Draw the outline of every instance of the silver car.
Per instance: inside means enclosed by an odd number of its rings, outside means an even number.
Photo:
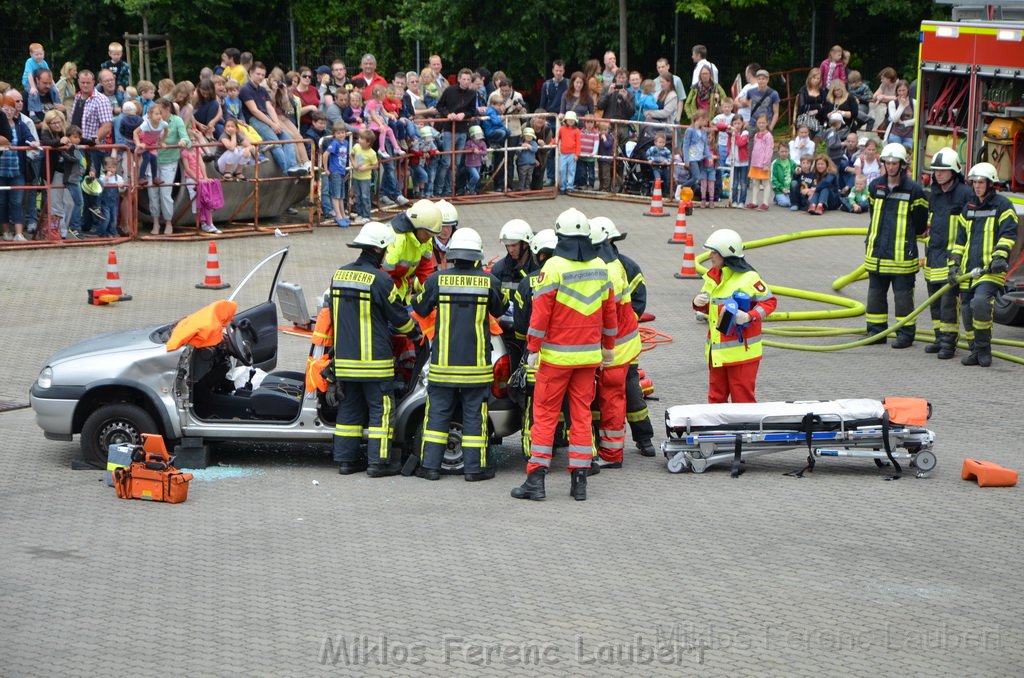
[[[287,247],[265,257],[245,277],[230,297],[233,301],[261,267],[274,270],[271,288],[266,300],[236,313],[219,346],[197,349],[189,345],[168,353],[165,346],[176,323],[101,335],[77,343],[50,356],[30,390],[30,401],[46,439],[68,441],[80,433],[83,458],[87,464],[105,469],[109,444],[139,443],[141,433],[159,433],[172,445],[203,450],[202,461],[208,442],[227,441],[331,443],[336,415],[319,392],[305,392],[304,365],[296,365],[294,370],[277,370],[278,329],[277,287],[288,252]],[[403,458],[418,450],[429,375],[426,352],[421,350],[411,383],[396,382],[396,419],[394,440],[402,447]],[[510,372],[509,355],[500,336],[493,336],[491,345],[495,379],[490,400],[489,427],[492,443],[517,431],[520,426],[520,412],[506,392]],[[236,365],[254,366],[268,373],[258,388],[237,387],[225,375]],[[450,472],[461,472],[461,424],[452,422],[444,469]],[[312,355],[317,358],[324,349],[314,346]]]

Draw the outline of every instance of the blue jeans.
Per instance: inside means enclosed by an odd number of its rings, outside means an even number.
[[[800,184],[798,180],[793,180],[791,183],[790,195],[791,203],[791,209],[795,209],[795,211],[806,210],[809,205],[809,201],[807,197],[800,192]]]
[[[494,146],[502,146],[508,136],[508,130],[501,128],[497,128],[488,133],[485,137],[488,144]]]
[[[294,146],[287,144],[276,144],[271,147],[271,154],[275,162],[281,171],[285,172],[297,166]],[[275,134],[271,128],[263,122],[254,117],[248,119],[248,124],[254,128],[260,135],[263,140],[268,141],[290,141],[291,139],[283,129],[279,134]]]
[[[17,190],[0,190],[0,223],[7,224],[24,224],[23,204],[25,192]],[[24,177],[20,175],[13,177],[0,177],[0,186],[7,187],[20,187],[25,185]]]
[[[559,187],[560,191],[564,192],[571,189],[574,185],[577,161],[576,157],[573,153],[559,155],[559,168],[560,176]]]
[[[742,205],[746,202],[747,194],[747,179],[749,166],[744,165],[742,166],[734,166],[731,181],[731,185],[730,194],[732,203]]]
[[[159,174],[157,164],[157,153],[154,151],[143,151],[140,156],[139,169],[139,179],[143,181],[146,177],[148,168],[152,180],[158,178]]]
[[[452,155],[441,154],[435,157],[433,161],[437,166],[433,194],[437,196],[443,196],[449,194],[452,190],[451,172],[452,160]],[[467,137],[466,133],[458,133],[454,134],[450,131],[444,131],[441,136],[440,151],[460,151],[464,148]],[[461,155],[456,155],[456,167],[461,167],[463,161]]]
[[[417,191],[422,186],[425,191],[428,181],[428,171],[424,168],[422,160],[418,165],[410,165],[410,169],[412,174],[412,184]]]
[[[886,143],[898,143],[904,146],[908,150],[912,150],[913,146],[913,136],[900,136],[891,132],[886,141]]]
[[[786,208],[790,207],[791,205],[790,195],[782,193],[774,193],[774,201],[778,206]]]
[[[652,180],[656,180],[660,179],[662,183],[663,191],[667,191],[669,184],[670,166],[664,165],[651,165],[652,176]]]
[[[65,187],[74,204],[70,215],[67,215],[67,230],[80,232],[83,224],[83,217],[82,217],[84,201],[80,183],[66,183]]]
[[[117,224],[118,218],[119,196],[118,189],[113,187],[104,188],[100,197],[101,205],[104,216],[104,220],[96,226],[95,231],[97,235],[111,237],[117,237]]]
[[[396,162],[382,161],[381,168],[380,191],[382,195],[394,200],[399,194],[396,167]]]
[[[100,196],[83,194],[85,208],[83,212],[83,228],[87,231],[97,232],[101,224],[102,220],[96,217],[91,211],[91,209],[100,207]],[[106,152],[101,150],[87,150],[88,165],[90,170],[94,171],[97,178],[102,174],[104,159],[106,156]]]
[[[816,191],[812,196],[810,202],[812,205],[823,204],[826,210],[833,210],[837,208],[839,204],[839,198],[837,193],[832,189],[826,187]]]
[[[356,213],[362,218],[370,218],[371,212],[371,204],[372,180],[361,180],[353,179],[352,184],[355,201],[354,208]]]
[[[438,157],[436,156],[430,160],[426,168],[426,172],[427,178],[422,197],[431,198],[434,194],[434,188],[436,184],[438,170],[439,166]]]
[[[477,187],[480,177],[480,167],[471,167],[467,166],[465,169],[467,176],[467,181],[465,191],[466,194],[471,195],[475,195],[477,191]]]

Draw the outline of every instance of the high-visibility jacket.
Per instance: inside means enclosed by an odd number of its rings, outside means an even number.
[[[641,350],[641,341],[638,328],[638,319],[631,304],[631,299],[627,274],[621,262],[617,258],[607,263],[616,306],[618,330],[616,336],[614,358],[611,365],[615,366],[628,364],[637,358]]]
[[[435,336],[431,347],[430,382],[434,384],[456,386],[476,386],[490,384],[493,378],[491,362],[491,334],[489,330],[489,315],[500,315],[505,309],[504,297],[498,280],[475,265],[471,266],[464,261],[456,261],[454,267],[433,273],[427,280],[422,291],[413,301],[413,308],[419,315],[426,316],[436,309]]]
[[[327,308],[322,308],[318,314],[314,326],[311,339],[312,344],[318,346],[329,347],[333,345],[333,326],[331,316],[331,309]]]
[[[521,280],[511,300],[513,305],[513,331],[516,340],[525,343],[530,324],[530,318],[532,310],[533,290],[539,284],[540,278],[539,271]],[[526,366],[527,383],[536,383],[536,369]]]
[[[626,274],[631,303],[637,318],[641,317],[646,310],[647,298],[647,293],[646,282],[642,270],[636,262],[629,257],[618,252],[616,247],[616,252]]]
[[[961,260],[961,269],[966,272],[978,268],[986,269],[994,257],[1008,257],[1014,246],[1017,234],[1018,220],[1013,204],[1004,196],[993,191],[983,201],[975,197],[967,203],[959,220],[960,228],[956,244],[951,252]],[[972,287],[982,282],[992,282],[1000,286],[1005,284],[1006,274],[985,273],[981,276],[970,280],[968,284]]]
[[[703,275],[704,281],[701,291],[709,295],[710,303],[706,306],[694,308],[708,314],[708,334],[704,355],[712,367],[759,361],[762,355],[761,324],[777,307],[777,299],[756,271],[736,272],[726,266],[722,269],[710,269]],[[746,293],[751,297],[750,321],[746,326],[733,328],[732,332],[726,334],[717,330],[724,304],[733,299],[736,292]]]
[[[959,219],[965,205],[974,195],[972,189],[962,182],[958,175],[954,175],[953,183],[949,191],[943,191],[937,184],[933,184],[929,201],[929,224],[926,248],[924,276],[928,282],[945,283],[948,279],[950,251],[956,243],[957,233],[959,229]]]
[[[539,352],[541,362],[568,367],[598,366],[602,361],[601,348],[614,349],[617,332],[616,308],[607,267],[601,259],[595,256],[585,261],[571,260],[560,255],[561,243],[555,254],[546,261],[539,276],[538,286],[533,290],[533,300],[530,324],[527,334],[527,347],[530,352]]]
[[[414,324],[391,278],[378,268],[374,257],[364,252],[356,261],[342,267],[335,272],[330,289],[332,319],[334,328],[334,373],[337,380],[364,381],[390,380],[395,377],[390,325],[398,333],[413,332]]]
[[[395,232],[396,239],[387,249],[381,267],[391,277],[401,299],[407,303],[435,269],[433,254],[433,238],[422,244],[417,238],[413,225],[403,211],[389,223]]]
[[[866,271],[884,274],[913,274],[919,270],[918,249],[916,238],[924,233],[927,227],[928,203],[921,186],[903,174],[897,187],[889,189],[887,178],[884,174],[869,185],[869,194],[871,201],[871,221],[868,232],[864,264]]]

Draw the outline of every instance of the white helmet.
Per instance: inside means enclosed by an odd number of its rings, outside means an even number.
[[[582,212],[574,208],[569,208],[561,213],[557,218],[555,224],[555,231],[557,235],[568,237],[590,237],[591,229],[588,219]]]
[[[457,228],[459,221],[458,211],[453,204],[446,200],[443,199],[436,202],[436,203],[441,215],[441,222],[442,226],[452,226],[453,228]]]
[[[459,229],[453,233],[448,243],[447,258],[455,260],[479,261],[483,259],[482,246],[482,239],[478,232],[472,228],[467,227]]]
[[[719,229],[712,232],[708,237],[704,244],[704,248],[710,250],[717,252],[720,256],[725,257],[735,256],[740,258],[744,257],[744,249],[742,240],[739,234],[735,231],[731,229]]]
[[[601,216],[593,218],[590,221],[592,231],[599,226],[603,229],[609,242],[615,242],[625,238],[625,234],[620,233],[613,221],[609,218]],[[599,239],[595,244],[602,242]],[[594,237],[592,232],[592,243]]]
[[[945,147],[940,149],[933,155],[929,169],[930,171],[941,170],[948,170],[957,173],[962,172],[962,166],[957,153],[953,148]]]
[[[362,226],[359,232],[352,242],[348,246],[354,248],[373,247],[385,249],[396,240],[394,232],[390,226],[376,221],[371,221]]]
[[[529,245],[534,236],[531,226],[525,220],[516,218],[510,220],[504,224],[499,233],[499,239],[501,243],[506,245],[518,242],[524,242]]]
[[[981,179],[985,179],[994,184],[999,181],[998,173],[996,169],[991,163],[985,162],[981,162],[974,165],[970,170],[968,176],[968,180]]]
[[[906,149],[901,143],[888,143],[883,149],[880,158],[883,162],[888,161],[896,160],[906,164],[908,159]]]
[[[442,220],[441,213],[437,205],[431,201],[426,199],[420,199],[406,210],[406,214],[415,229],[423,229],[435,235],[440,234]]]
[[[592,244],[597,245],[605,242],[609,239],[608,226],[611,223],[613,228],[614,226],[608,217],[595,217],[589,220],[591,232],[590,239]]]
[[[531,251],[536,255],[544,251],[553,252],[557,245],[557,236],[554,229],[543,229],[535,234],[530,245]]]

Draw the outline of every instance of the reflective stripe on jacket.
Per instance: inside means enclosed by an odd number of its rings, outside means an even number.
[[[637,317],[631,304],[631,298],[627,274],[621,262],[616,259],[607,264],[616,305],[618,330],[615,340],[615,355],[611,364],[615,366],[627,364],[635,360],[641,350],[641,343],[638,327]]]
[[[890,189],[887,183],[887,177],[883,175],[873,181],[869,187],[869,194],[871,201],[871,221],[868,231],[864,264],[867,271],[884,274],[905,274],[916,273],[919,269],[917,237],[923,234],[927,227],[928,205],[921,186],[904,175],[897,186]]]
[[[959,218],[966,204],[974,195],[972,189],[955,176],[950,191],[944,191],[936,184],[932,185],[929,202],[929,227],[926,248],[924,276],[927,281],[945,283],[948,278],[950,253],[956,242],[960,222]]]
[[[961,258],[961,270],[968,271],[978,268],[984,269],[988,267],[995,256],[1009,257],[1016,240],[1018,220],[1014,206],[1007,198],[992,191],[983,202],[975,196],[967,203],[959,220],[960,227],[957,242],[953,249],[953,254]],[[987,273],[970,281],[971,287],[983,282],[992,282],[1000,286],[1005,284],[1006,274],[995,274]]]
[[[396,239],[387,249],[381,267],[391,278],[401,299],[407,303],[435,269],[433,255],[433,243],[432,239],[423,244],[417,239],[414,232],[396,234]],[[415,277],[416,285],[411,283]]]
[[[595,257],[587,261],[575,261],[556,255],[547,260],[539,276],[538,286],[533,290],[533,303],[527,339],[527,350],[540,353],[540,360],[554,365],[571,367],[596,366],[601,363],[601,348],[614,349],[617,332],[616,309],[607,267],[601,259]]]
[[[705,356],[712,367],[756,361],[762,357],[761,324],[777,307],[777,299],[755,270],[737,273],[726,267],[722,270],[710,269],[704,275],[704,282],[701,291],[710,295],[710,305],[694,308],[708,314],[708,336],[705,348]],[[723,305],[732,299],[736,292],[747,293],[751,297],[750,322],[742,328],[742,339],[739,335],[739,327],[728,334],[721,334],[717,328]]]

